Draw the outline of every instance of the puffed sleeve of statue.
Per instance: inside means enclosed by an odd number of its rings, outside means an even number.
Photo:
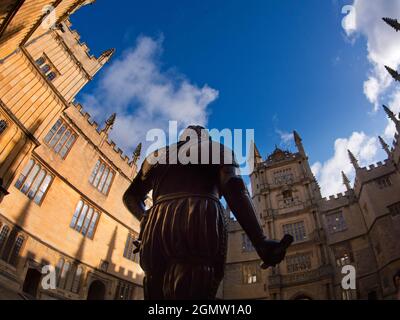
[[[152,190],[153,186],[152,177],[154,169],[152,165],[145,159],[140,170],[123,196],[123,203],[127,208],[134,216],[140,220],[142,219],[146,212],[145,205],[145,201],[148,193]]]

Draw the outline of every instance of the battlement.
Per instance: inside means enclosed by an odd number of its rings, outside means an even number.
[[[80,68],[86,73],[89,80],[95,75],[106,62],[110,59],[114,52],[114,50],[107,50],[102,54],[98,57],[95,57],[90,51],[89,47],[85,42],[81,42],[81,37],[77,31],[72,29],[71,21],[67,20],[62,23],[59,29],[53,32],[53,34],[56,38],[65,48],[69,52],[71,56],[75,61],[79,68]]]
[[[321,199],[319,204],[322,211],[327,211],[331,210],[348,205],[351,200],[353,196],[353,195],[352,191],[346,191],[346,192],[333,195]]]
[[[85,42],[81,42],[81,37],[77,30],[73,30],[71,21],[68,19],[66,20],[65,20],[64,24],[68,29],[75,39],[77,43],[81,46],[88,57],[92,59],[97,59],[90,53],[90,49]]]
[[[106,148],[121,159],[124,163],[132,169],[135,165],[132,160],[125,154],[121,148],[119,148],[113,140],[109,139],[108,135],[105,131],[100,129],[99,125],[96,121],[92,119],[90,114],[83,109],[82,105],[78,103],[79,104],[71,104],[79,113],[79,114],[92,129],[92,132],[83,132],[91,139],[94,144],[98,145],[102,141],[107,142],[101,146]],[[83,129],[85,128],[80,128]]]

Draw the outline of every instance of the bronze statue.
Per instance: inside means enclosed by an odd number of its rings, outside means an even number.
[[[263,261],[263,268],[274,266],[282,261],[293,238],[287,235],[281,242],[266,239],[262,228],[257,220],[255,210],[244,182],[237,172],[238,167],[234,161],[233,152],[217,142],[213,142],[205,129],[199,126],[189,126],[179,142],[157,151],[145,159],[141,169],[124,195],[123,200],[126,206],[141,222],[141,232],[137,244],[140,248],[140,264],[145,273],[144,284],[145,300],[156,300],[215,299],[216,293],[224,274],[224,268],[227,246],[227,235],[224,211],[219,199],[223,196],[231,210],[246,233]],[[176,154],[187,156],[194,155],[190,153],[196,153],[200,163],[188,163],[177,158]],[[146,212],[144,202],[146,195],[153,189],[153,206]],[[160,155],[165,157],[163,164],[154,162],[154,158],[161,159]],[[194,143],[187,132],[194,132],[197,138]],[[216,152],[220,154],[217,163],[213,160]]]

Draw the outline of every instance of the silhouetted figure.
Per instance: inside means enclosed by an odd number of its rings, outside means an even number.
[[[212,142],[206,130],[198,126],[190,126],[185,130],[179,142],[159,150],[146,158],[139,172],[123,197],[124,204],[141,221],[142,232],[139,238],[141,267],[145,271],[144,286],[145,299],[153,300],[158,299],[178,300],[189,299],[214,299],[220,283],[223,277],[227,246],[227,238],[226,223],[223,208],[219,200],[224,195],[229,207],[248,236],[263,261],[263,269],[281,263],[286,253],[286,249],[294,239],[287,235],[282,242],[267,240],[259,223],[250,197],[243,180],[237,173],[238,167],[234,161],[233,152],[217,142]],[[153,207],[146,212],[144,202],[149,190],[153,190]],[[186,157],[202,159],[201,164],[189,163]],[[216,161],[213,157],[218,154],[221,161]],[[155,164],[155,158],[164,160]]]

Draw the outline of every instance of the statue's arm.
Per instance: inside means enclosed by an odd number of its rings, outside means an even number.
[[[236,167],[232,165],[223,165],[220,170],[220,184],[222,193],[229,207],[232,211],[237,220],[255,247],[256,247],[266,239],[262,228],[256,216],[256,212],[251,199],[249,193],[241,176],[236,173]]]
[[[267,268],[271,266],[274,266],[279,263],[284,259],[287,249],[294,239],[289,235],[286,235],[280,242],[273,240],[267,240],[262,228],[257,218],[256,212],[248,191],[242,178],[236,172],[235,166],[231,165],[223,165],[220,170],[220,187],[229,207],[232,211],[241,226],[246,233],[263,262],[262,268]]]

